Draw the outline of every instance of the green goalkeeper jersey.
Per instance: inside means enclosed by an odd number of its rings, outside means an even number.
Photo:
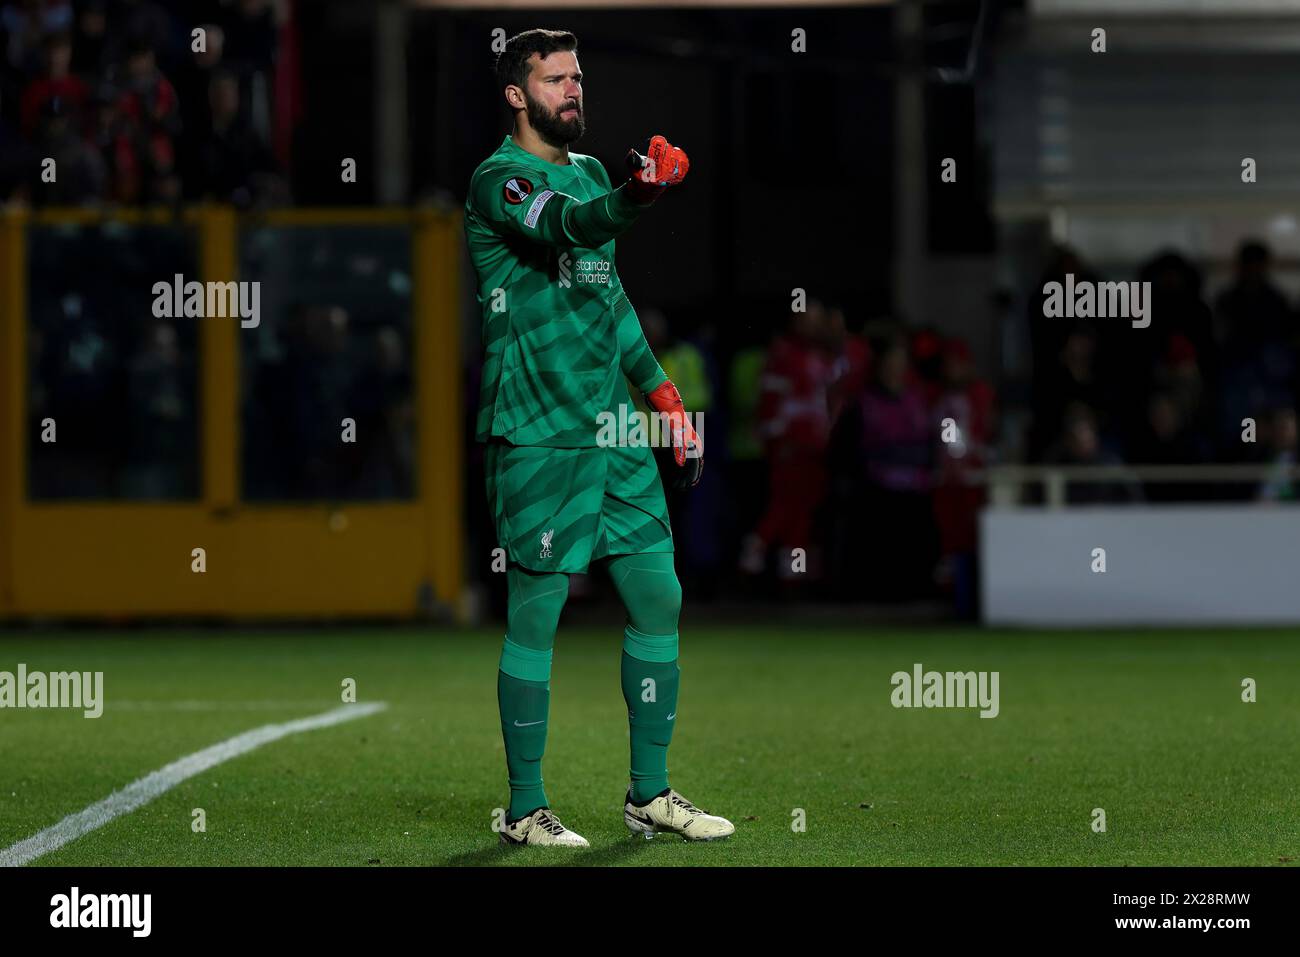
[[[643,392],[650,392],[666,378],[647,344],[636,315],[623,290],[614,265],[614,240],[647,208],[630,201],[622,187],[614,191],[603,165],[590,155],[570,154],[570,165],[552,164],[520,148],[507,134],[501,146],[477,168],[471,180],[464,221],[470,257],[477,274],[484,357],[476,437],[480,442],[498,438],[516,445],[574,448],[595,447],[602,411],[618,416],[619,406],[629,401],[627,380]]]

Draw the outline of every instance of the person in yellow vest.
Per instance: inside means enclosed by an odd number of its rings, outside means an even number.
[[[690,593],[709,595],[714,590],[720,565],[722,496],[724,464],[723,455],[713,455],[698,485],[686,496],[669,487],[666,491],[683,586]],[[646,339],[665,373],[677,387],[687,407],[692,410],[693,424],[701,439],[705,440],[704,427],[716,410],[709,358],[696,343],[675,337],[666,316],[659,309],[647,308],[638,312]],[[638,401],[638,410],[650,414],[649,409]]]

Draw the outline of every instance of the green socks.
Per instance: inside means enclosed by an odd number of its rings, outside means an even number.
[[[678,635],[654,636],[646,635],[629,626],[625,631],[624,649],[621,660],[621,683],[629,714],[631,783],[633,801],[646,801],[668,788],[667,754],[675,721],[678,697],[680,671],[677,660]]]
[[[541,765],[546,743],[550,692],[549,687],[555,633],[568,592],[568,576],[563,574],[533,574],[512,565],[508,570],[508,626],[498,670],[498,702],[511,796],[508,817],[515,820],[540,807],[549,805],[543,786]]]
[[[633,801],[645,802],[668,788],[667,753],[675,724],[679,687],[677,622],[681,607],[681,588],[675,574],[672,552],[617,556],[609,561],[610,575],[628,612],[621,659],[621,685],[629,716],[631,790]],[[511,795],[509,814],[511,821],[549,803],[543,785],[541,765],[547,734],[552,654],[556,629],[568,592],[568,575],[560,573],[536,574],[511,564],[508,573],[508,624],[498,672],[498,700]]]
[[[498,675],[498,698],[507,762],[510,796],[509,819],[515,820],[548,803],[543,786],[541,763],[545,748],[549,702],[549,682],[521,680],[499,670]]]

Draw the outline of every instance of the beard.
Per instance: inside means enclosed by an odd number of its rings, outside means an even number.
[[[575,142],[585,134],[585,117],[580,105],[570,103],[563,105],[553,113],[548,110],[544,104],[531,98],[525,90],[525,97],[529,123],[543,141],[553,147],[563,147]],[[577,115],[569,120],[560,119],[560,115],[565,109],[577,108]]]

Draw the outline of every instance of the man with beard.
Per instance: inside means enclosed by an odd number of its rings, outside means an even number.
[[[598,160],[568,150],[585,132],[582,81],[573,33],[533,29],[508,40],[496,63],[497,81],[514,116],[514,130],[473,175],[465,209],[465,226],[483,317],[484,361],[476,439],[485,443],[486,485],[498,537],[508,559],[508,621],[498,674],[498,698],[511,795],[501,843],[587,847],[587,841],[558,822],[543,788],[541,764],[546,739],[553,643],[572,574],[585,573],[593,560],[605,563],[627,611],[620,678],[629,716],[631,784],[625,799],[624,823],[634,833],[672,832],[692,840],[726,837],[735,830],[729,821],[701,810],[668,786],[666,756],[677,712],[680,588],[673,565],[673,542],[659,469],[647,443],[608,440],[608,423],[629,420],[629,379],[670,429],[677,484],[695,485],[702,469],[702,444],[675,389],[650,350],[614,267],[614,242],[668,186],[680,184],[689,167],[686,154],[656,135],[646,155],[628,152],[629,180],[615,190]]]

